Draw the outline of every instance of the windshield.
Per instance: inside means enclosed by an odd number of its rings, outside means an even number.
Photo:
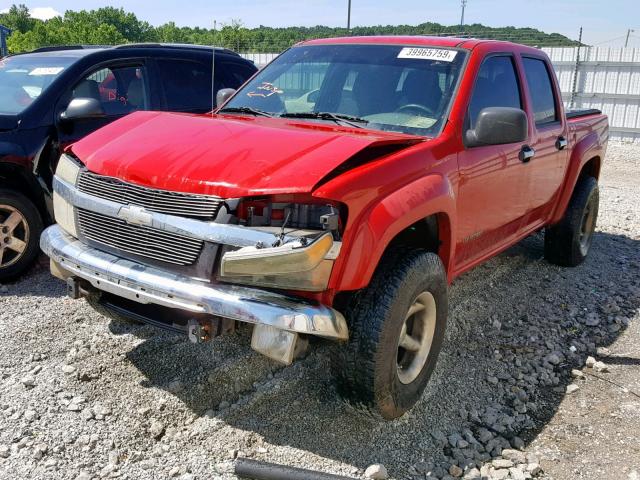
[[[434,137],[441,129],[466,56],[464,51],[441,48],[427,48],[379,45],[315,45],[294,47],[283,54],[266,67],[237,94],[223,109],[246,114],[250,109],[264,113],[340,123],[336,116],[345,116],[345,124],[356,125],[366,128]]]
[[[25,55],[23,56],[10,57],[0,60],[0,114],[18,114],[30,105],[53,81],[63,70],[73,63],[74,58],[56,58]]]

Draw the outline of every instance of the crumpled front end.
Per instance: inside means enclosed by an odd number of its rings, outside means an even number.
[[[186,331],[195,341],[214,337],[220,323],[243,322],[255,325],[252,343],[254,348],[284,363],[292,361],[299,335],[312,335],[344,341],[348,336],[346,322],[340,313],[330,307],[273,290],[323,292],[327,287],[333,264],[340,251],[341,207],[316,200],[304,204],[297,196],[247,199],[228,199],[153,189],[92,173],[69,155],[62,155],[54,180],[54,209],[58,225],[49,228],[42,237],[41,248],[51,257],[53,273],[67,280],[75,297],[86,291],[98,290],[118,308],[129,310],[142,319],[156,324],[157,308],[179,312],[167,327]]]

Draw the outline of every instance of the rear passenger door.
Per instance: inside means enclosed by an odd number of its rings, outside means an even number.
[[[528,147],[526,141],[512,144],[465,147],[458,155],[460,181],[458,199],[458,216],[456,256],[457,270],[463,270],[468,265],[498,249],[503,245],[511,243],[521,230],[523,220],[528,208],[528,185],[529,165],[521,160],[521,152]],[[508,54],[491,54],[483,60],[478,72],[468,109],[464,130],[475,127],[476,118],[485,107],[507,107],[524,109],[524,97],[514,55]]]
[[[557,97],[552,68],[543,57],[522,56],[522,64],[527,84],[529,109],[532,113],[534,126],[532,145],[535,152],[529,163],[530,172],[529,177],[529,203],[530,217],[527,223],[533,223],[544,221],[548,215],[561,186],[568,160],[568,151],[565,147],[566,143],[565,120],[562,116],[559,104],[561,99]]]

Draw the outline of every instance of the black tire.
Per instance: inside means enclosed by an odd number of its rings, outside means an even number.
[[[85,298],[91,307],[100,314],[104,316],[117,324],[128,325],[141,325],[143,323],[133,318],[119,313],[109,308],[102,303],[101,299],[102,293],[98,292],[92,292]]]
[[[0,282],[12,280],[24,273],[35,261],[40,253],[39,246],[39,241],[43,228],[43,221],[39,211],[31,200],[21,193],[7,189],[0,189],[0,252],[9,240],[14,238],[26,244],[23,251],[19,253],[9,248],[5,248],[2,260],[0,262]],[[20,224],[13,229],[2,224],[15,212],[21,216]]]
[[[333,349],[332,366],[340,395],[357,409],[377,417],[390,420],[401,416],[416,404],[420,398],[434,369],[445,333],[448,306],[446,273],[440,258],[435,254],[422,250],[398,248],[383,258],[369,286],[354,296],[344,313],[350,326],[350,341],[345,345],[338,345]],[[435,326],[426,361],[419,371],[416,378],[409,383],[399,380],[403,368],[398,366],[403,354],[399,342],[406,315],[414,302],[424,292],[430,293],[435,303]]]
[[[582,263],[587,257],[590,247],[597,220],[599,201],[599,193],[597,180],[592,177],[586,177],[578,182],[563,218],[559,223],[545,229],[545,244],[544,248],[545,258],[550,262],[557,265],[569,267],[574,267]]]

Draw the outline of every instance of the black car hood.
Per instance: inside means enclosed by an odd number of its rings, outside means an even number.
[[[0,131],[4,131],[16,129],[20,122],[18,115],[6,115],[0,114]]]

